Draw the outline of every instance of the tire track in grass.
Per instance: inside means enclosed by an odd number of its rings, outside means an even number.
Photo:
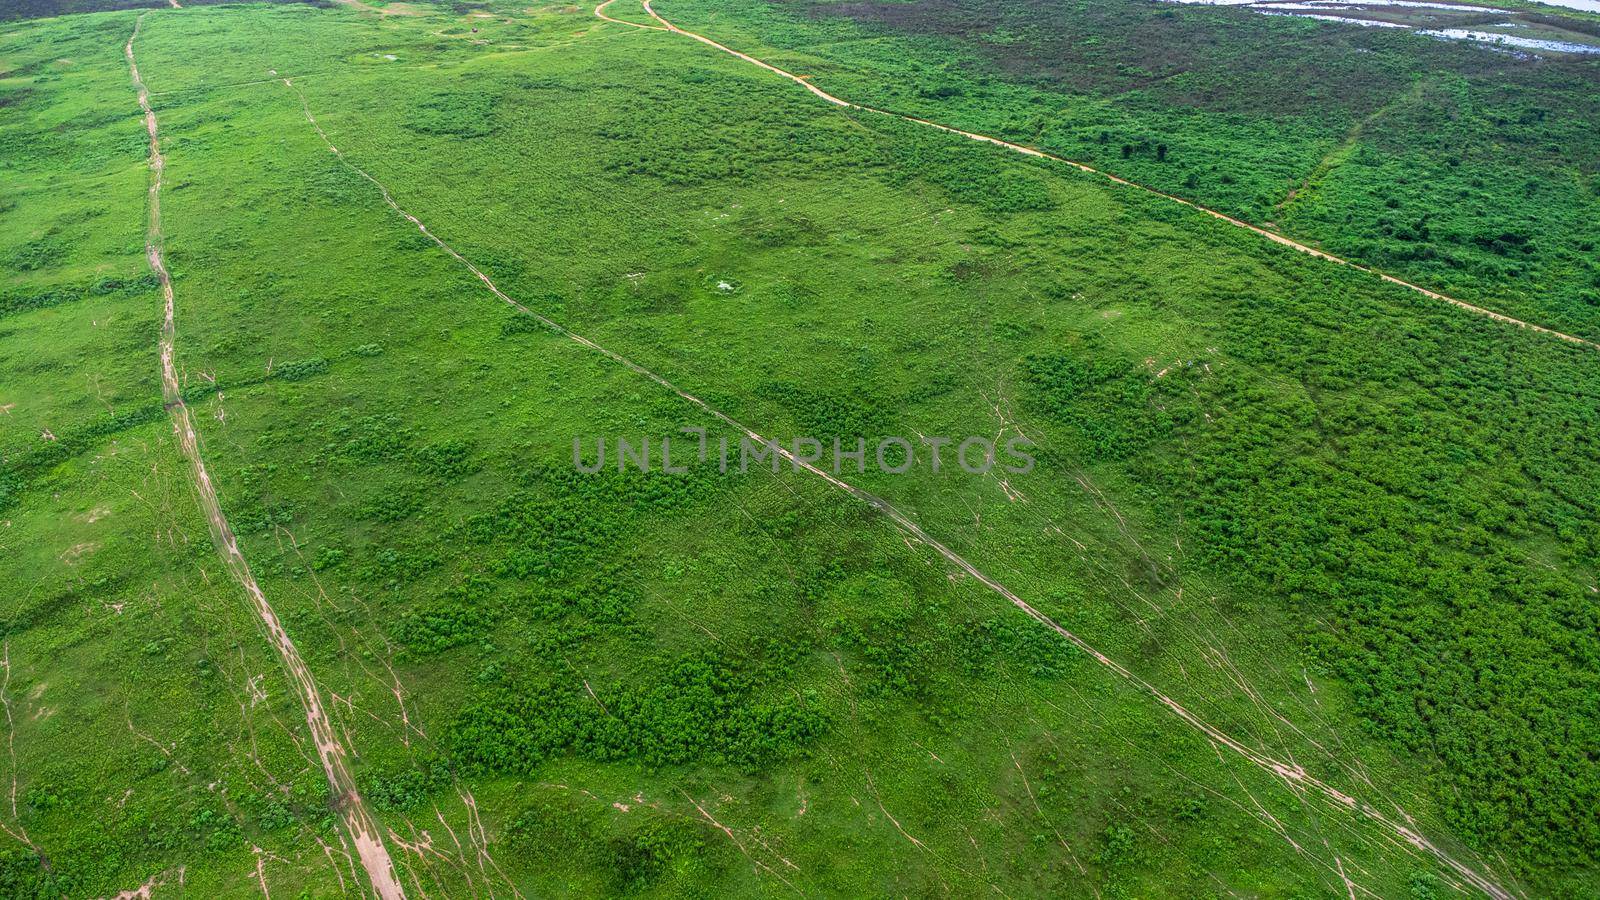
[[[1475,869],[1459,861],[1412,827],[1312,776],[1297,764],[1285,763],[1249,747],[1196,714],[1037,609],[944,544],[935,539],[892,504],[810,463],[652,370],[530,309],[504,292],[482,270],[427,227],[425,223],[399,205],[388,187],[345,157],[316,120],[302,91],[286,77],[282,82],[299,96],[306,119],[339,162],[376,188],[388,206],[434,244],[473,274],[493,296],[552,331],[646,378],[753,441],[769,446],[798,471],[803,469],[884,515],[907,535],[934,550],[950,564],[1068,642],[1129,685],[1155,700],[1187,725],[1201,733],[1219,753],[1224,748],[1282,781],[1292,792],[1322,800],[1357,817],[1375,823],[1395,839],[1435,859],[1438,864],[1495,900],[1511,900],[1515,896]]]
[[[384,844],[345,764],[346,750],[335,735],[311,673],[258,584],[221,509],[217,494],[202,457],[197,436],[175,369],[175,300],[170,275],[165,265],[159,205],[165,162],[159,146],[158,123],[136,63],[133,47],[146,13],[140,15],[124,49],[149,138],[149,166],[151,173],[148,202],[147,258],[160,283],[164,300],[164,316],[159,340],[164,404],[171,414],[173,425],[214,544],[226,569],[244,590],[297,692],[338,812],[353,841],[376,895],[384,900],[399,900],[405,896]]]
[[[1279,233],[1244,221],[1186,199],[1123,178],[1080,162],[991,136],[963,130],[929,120],[858,104],[833,95],[810,83],[807,76],[797,75],[701,35],[676,26],[654,11],[649,0],[641,0],[644,10],[670,32],[688,37],[797,83],[819,98],[839,107],[877,114],[928,127],[1007,149],[1024,155],[1068,165],[1084,173],[1098,176],[1120,185],[1179,204],[1236,227],[1252,232],[1273,242],[1326,261],[1377,277],[1388,283],[1408,289],[1430,299],[1446,303],[1468,312],[1600,351],[1600,343],[1516,318],[1451,297],[1294,240]]]

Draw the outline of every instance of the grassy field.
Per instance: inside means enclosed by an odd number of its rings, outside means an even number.
[[[100,13],[10,24],[0,34],[0,299],[0,606],[10,777],[0,781],[0,895],[328,895],[366,890],[293,691],[254,613],[218,561],[159,396],[161,295],[144,259],[148,148],[122,48],[143,14],[135,51],[161,131],[166,262],[175,282],[178,363],[209,471],[244,554],[314,678],[408,894],[1336,896],[1437,897],[1474,892],[1462,868],[1519,895],[1592,896],[1600,834],[1596,736],[1596,352],[1469,314],[1090,175],[879,115],[835,108],[770,73],[680,35],[599,21],[588,7],[247,5]],[[767,436],[1027,435],[1040,465],[1004,480],[951,470],[844,476],[1126,671],[1082,651],[861,500],[806,471],[577,474],[572,440],[738,434],[703,407],[509,306],[427,234],[444,241],[516,301]],[[915,92],[924,55],[966,50],[799,9],[667,0],[662,15],[757,55],[805,39],[817,52],[771,57],[838,93],[977,128],[1008,109],[969,94],[978,50],[945,69],[957,92]],[[1518,272],[1447,265],[1397,270],[1562,328],[1587,328],[1569,236],[1594,225],[1580,181],[1529,172],[1540,251]],[[1376,88],[1341,121],[1312,114],[1233,138],[1308,171],[1385,92]],[[1335,247],[1366,230],[1334,164],[1282,225]],[[995,97],[1057,90],[983,74]],[[1144,116],[1108,85],[1100,110]],[[1261,218],[1222,189],[1195,198]],[[648,25],[641,7],[620,0],[606,14]],[[1382,166],[1358,187],[1384,197]]]

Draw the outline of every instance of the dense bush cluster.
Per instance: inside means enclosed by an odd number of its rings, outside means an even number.
[[[796,418],[804,435],[826,443],[838,437],[846,448],[850,448],[858,437],[870,438],[881,433],[887,424],[886,412],[887,404],[863,385],[853,382],[846,391],[829,391],[807,384],[773,381],[759,386],[759,394],[780,404]]]
[[[681,510],[703,497],[715,477],[707,466],[696,467],[687,475],[670,475],[659,472],[642,473],[632,468],[622,473],[609,468],[588,476],[570,467],[535,465],[525,469],[518,478],[525,487],[504,500],[497,509],[468,517],[456,530],[456,535],[475,542],[503,546],[505,552],[490,566],[493,574],[554,584],[582,572],[579,566],[603,549],[615,545],[639,515]]]
[[[405,646],[416,652],[435,652],[468,643],[483,636],[499,609],[491,583],[480,576],[471,576],[445,590],[438,599],[420,609],[404,613],[394,626],[394,636]]]
[[[1149,372],[1108,351],[1101,342],[1090,340],[1065,352],[1031,355],[1022,362],[1027,381],[1035,390],[1036,402],[1044,412],[1072,430],[1077,440],[1074,450],[1085,459],[1096,461],[1122,459],[1169,433],[1173,423],[1166,409],[1154,405],[1154,386]]]
[[[653,766],[706,762],[748,768],[797,754],[824,729],[824,720],[816,706],[792,695],[764,696],[758,678],[710,655],[697,655],[651,667],[661,674],[647,683],[592,686],[592,697],[580,681],[517,684],[514,689],[495,689],[469,704],[451,726],[449,739],[452,756],[464,770],[527,774],[549,757],[569,753],[603,760],[636,759]]]
[[[477,138],[492,134],[497,130],[496,105],[497,92],[485,90],[461,90],[436,95],[415,106],[405,124],[408,129],[422,134],[460,138]]]
[[[74,893],[75,880],[71,875],[63,876],[48,869],[37,854],[20,849],[0,851],[0,895],[19,900],[49,900]]]
[[[90,297],[120,295],[136,296],[159,288],[159,281],[152,273],[131,279],[103,278],[86,285],[38,289],[34,288],[10,288],[0,289],[0,317],[28,310],[41,309]]]
[[[807,175],[819,164],[837,165],[844,160],[865,170],[878,170],[887,163],[880,153],[856,140],[818,109],[797,120],[794,106],[780,101],[787,89],[767,80],[709,70],[687,72],[674,71],[670,79],[653,80],[628,87],[626,102],[595,107],[595,135],[607,151],[606,168],[620,175],[650,177],[675,186],[693,186]],[[714,123],[684,128],[682,111],[685,101],[715,103],[720,110]]]
[[[451,774],[442,760],[426,758],[415,766],[396,771],[391,774],[366,779],[362,786],[362,795],[380,810],[405,812],[420,806],[434,793],[448,787],[451,782]]]

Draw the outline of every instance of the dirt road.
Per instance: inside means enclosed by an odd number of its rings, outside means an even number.
[[[336,805],[376,894],[385,900],[405,897],[386,848],[345,764],[345,749],[336,737],[321,702],[320,693],[308,669],[257,582],[220,507],[218,497],[201,455],[199,442],[175,369],[175,298],[170,275],[164,263],[164,242],[160,220],[160,198],[165,160],[160,151],[157,120],[135,60],[134,45],[144,18],[141,14],[124,49],[148,133],[151,180],[148,203],[147,258],[163,289],[164,315],[159,342],[164,403],[169,412],[215,546],[227,570],[245,592],[297,693]]]
[[[1246,222],[1180,197],[1136,183],[1080,162],[990,136],[963,130],[935,122],[854,103],[825,92],[806,79],[698,34],[678,27],[653,10],[650,0],[641,0],[645,10],[668,31],[688,37],[797,83],[817,97],[835,105],[899,119],[1008,149],[1021,154],[1065,164],[1085,173],[1096,175],[1120,185],[1177,203],[1239,228],[1253,232],[1276,243],[1333,263],[1374,275],[1389,283],[1409,289],[1431,299],[1447,303],[1466,311],[1600,351],[1600,343],[1511,317],[1431,290],[1296,241],[1281,234]]]
[[[606,0],[594,8],[594,15],[605,21],[628,26],[640,29],[662,31],[667,29],[660,26],[638,23],[614,18],[605,14],[604,10],[617,0]]]

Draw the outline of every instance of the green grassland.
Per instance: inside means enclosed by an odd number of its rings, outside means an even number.
[[[1028,435],[1041,464],[1006,481],[956,472],[846,476],[909,515],[926,532],[1208,723],[1378,809],[1518,894],[1592,896],[1600,845],[1595,587],[1599,372],[1594,351],[1466,313],[1093,176],[871,113],[838,110],[788,82],[682,36],[598,21],[586,6],[354,7],[248,4],[148,12],[135,46],[167,154],[162,218],[177,301],[177,361],[218,495],[263,588],[314,674],[406,890],[415,895],[1027,895],[1340,897],[1352,882],[1380,896],[1427,898],[1464,892],[1456,875],[1382,826],[1248,763],[845,493],[805,471],[576,474],[572,438],[735,432],[658,384],[513,310],[391,208],[359,168],[524,306],[640,364],[765,435]],[[154,882],[155,894],[325,896],[363,889],[292,691],[242,594],[218,564],[161,402],[156,347],[162,300],[144,262],[146,140],[122,52],[138,11],[9,24],[0,35],[0,250],[9,258],[0,290],[0,616],[9,732],[0,895],[100,897]],[[751,6],[670,0],[663,15],[751,51],[811,37],[818,83],[886,106],[923,58],[917,42]],[[1449,269],[1461,294],[1574,329],[1588,322],[1570,290],[1554,230],[1525,270]],[[1247,138],[1312,167],[1343,132],[1309,114]],[[1286,225],[1338,246],[1310,211],[1346,204],[1348,235],[1366,234],[1334,168]],[[966,64],[947,69],[960,90],[905,109],[981,126]],[[1582,196],[1553,193],[1551,229],[1592,227]],[[994,92],[1054,90],[984,76]],[[1559,177],[1526,174],[1539,191],[1566,191]],[[1107,95],[1105,114],[1145,115]],[[620,1],[607,14],[651,21]]]

